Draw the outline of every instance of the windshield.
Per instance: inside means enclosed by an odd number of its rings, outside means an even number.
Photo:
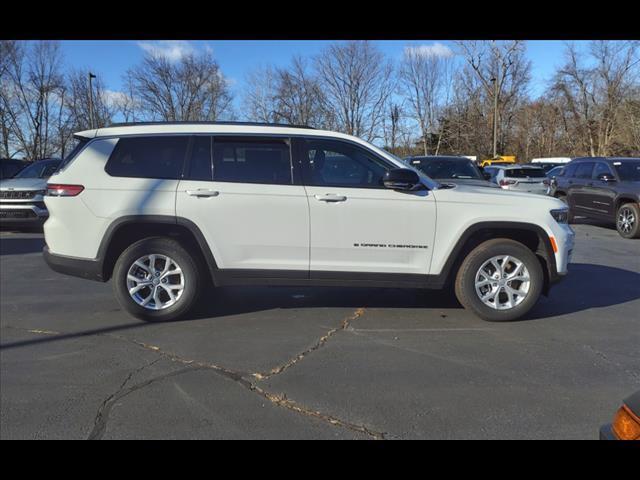
[[[544,170],[536,168],[523,168],[521,169],[506,169],[504,175],[505,177],[514,178],[545,178],[546,176]]]
[[[635,161],[613,162],[614,167],[618,175],[622,181],[640,181],[640,160],[633,160]]]
[[[414,167],[418,168],[431,178],[438,179],[476,179],[485,180],[470,160],[447,159],[435,159],[425,160],[415,159],[410,162]]]
[[[16,174],[13,178],[47,178],[51,176],[57,169],[61,161],[59,160],[46,160],[36,162],[26,167]]]

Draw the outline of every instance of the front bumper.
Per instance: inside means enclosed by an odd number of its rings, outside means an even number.
[[[44,223],[49,216],[48,209],[39,207],[37,204],[32,203],[10,202],[2,202],[0,205],[0,225],[32,225],[36,224],[40,225]]]

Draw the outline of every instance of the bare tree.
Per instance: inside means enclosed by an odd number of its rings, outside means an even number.
[[[444,107],[448,104],[451,90],[453,66],[453,58],[449,55],[435,52],[435,51],[418,47],[406,47],[404,53],[399,72],[400,84],[400,91],[408,100],[411,107],[412,116],[419,127],[424,156],[429,154],[430,133],[440,132],[438,120]],[[441,133],[435,149],[437,155],[440,145]]]
[[[280,68],[270,66],[259,68],[251,72],[247,77],[248,88],[243,99],[244,108],[249,119],[256,121],[307,125],[315,127],[321,127],[325,125],[326,115],[324,96],[319,82],[315,75],[307,67],[307,62],[303,57],[295,56],[288,67]]]
[[[499,150],[504,151],[509,142],[509,136],[511,125],[518,107],[527,100],[527,90],[530,79],[531,62],[525,57],[525,44],[521,41],[463,41],[458,43],[461,52],[466,62],[466,67],[462,72],[460,84],[472,99],[473,107],[478,118],[489,124],[493,121],[493,104],[497,94],[498,114],[498,140]],[[488,142],[484,141],[480,149],[483,155],[488,155],[491,149],[487,148]],[[496,83],[495,87],[492,78]]]
[[[89,85],[88,80],[89,70],[84,70],[75,70],[71,71],[68,77],[68,94],[66,98],[66,104],[69,112],[72,129],[76,131],[81,130],[89,129],[91,125],[89,104],[91,95],[92,96],[94,123],[95,128],[105,127],[111,123],[114,113],[114,105],[108,97],[105,86],[99,74],[92,83],[93,92],[89,92]]]
[[[5,158],[11,157],[14,149],[15,136],[12,127],[12,118],[8,109],[9,105],[13,104],[13,100],[11,97],[12,91],[8,74],[11,63],[11,59],[17,54],[17,42],[12,40],[0,40],[0,157]]]
[[[375,46],[367,41],[349,41],[330,45],[315,60],[315,66],[319,76],[319,80],[326,97],[327,109],[335,115],[336,128],[348,134],[359,136],[370,142],[382,136],[382,127],[387,101],[393,90],[392,66]]]
[[[31,45],[23,44],[15,45],[8,57],[4,59],[2,86],[0,93],[3,110],[3,122],[7,121],[5,129],[9,129],[15,144],[15,152],[30,160],[51,156],[59,152],[58,135],[57,129],[64,123],[63,107],[65,90],[64,79],[61,70],[62,61],[58,42],[39,41]]]
[[[323,125],[325,117],[324,102],[324,96],[318,79],[307,70],[307,62],[301,57],[297,56],[293,58],[290,68],[283,69],[275,69],[276,85],[274,103],[276,120],[283,120],[288,123],[319,127]]]
[[[275,73],[273,67],[268,66],[255,69],[247,75],[246,80],[247,85],[243,99],[243,104],[244,116],[251,121],[271,123],[275,122],[276,113],[275,96],[276,86]]]
[[[232,97],[230,89],[217,64],[210,53],[189,54],[174,63],[162,56],[147,54],[140,65],[135,66],[127,72],[125,80],[131,85],[133,96],[140,102],[141,110],[152,119],[158,119],[164,121],[179,121],[216,120],[230,115]]]
[[[585,65],[586,55],[580,52],[575,44],[567,44],[565,65],[558,72],[554,86],[556,91],[560,92],[564,100],[564,106],[572,115],[575,126],[575,132],[582,141],[582,151],[592,156],[610,155],[613,139],[620,124],[620,115],[626,98],[633,93],[638,81],[640,60],[639,55],[638,41],[595,41],[590,44],[589,55],[593,66]]]

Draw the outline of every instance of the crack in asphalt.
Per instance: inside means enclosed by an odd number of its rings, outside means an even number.
[[[174,353],[166,352],[157,346],[118,335],[106,334],[106,336],[135,344],[139,347],[158,353],[163,358],[186,365],[184,369],[152,379],[141,384],[131,387],[119,395],[117,393],[108,398],[103,405],[111,402],[109,406],[113,404],[116,400],[157,380],[189,371],[207,369],[235,382],[244,388],[262,397],[276,406],[344,428],[348,430],[366,435],[373,439],[382,440],[386,439],[386,433],[374,430],[363,425],[354,423],[320,411],[309,408],[289,398],[284,394],[274,394],[262,388],[250,380],[247,375],[216,364],[184,358]],[[365,308],[358,308],[353,314],[347,317],[341,322],[340,326],[330,330],[311,347],[279,367],[274,369],[267,375],[259,377],[255,374],[249,375],[259,381],[276,375],[299,362],[310,353],[322,347],[333,335],[339,331],[348,329],[352,321],[362,316]],[[105,424],[110,408],[102,416]],[[126,383],[126,379],[121,389]]]
[[[101,439],[104,434],[111,409],[115,402],[127,395],[162,378],[176,374],[176,372],[172,372],[137,384],[125,390],[125,387],[134,375],[153,365],[162,359],[161,357],[155,360],[133,370],[127,376],[116,391],[110,395],[104,400],[99,408],[94,421],[94,426],[87,439],[90,440]]]
[[[279,374],[303,360],[306,356],[322,347],[337,332],[346,330],[350,328],[351,323],[360,317],[364,314],[365,309],[362,307],[355,310],[355,312],[350,316],[345,318],[338,327],[331,329],[312,346],[294,357],[280,366],[274,368],[267,373],[254,373],[253,376],[258,380],[265,380]]]

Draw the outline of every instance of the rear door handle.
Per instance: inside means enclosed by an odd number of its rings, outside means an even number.
[[[341,202],[346,201],[347,197],[342,195],[326,194],[324,195],[315,195],[315,198],[320,201],[329,202]]]
[[[215,197],[219,195],[219,191],[212,190],[208,189],[199,189],[195,190],[187,190],[186,193],[191,196],[200,197]]]

